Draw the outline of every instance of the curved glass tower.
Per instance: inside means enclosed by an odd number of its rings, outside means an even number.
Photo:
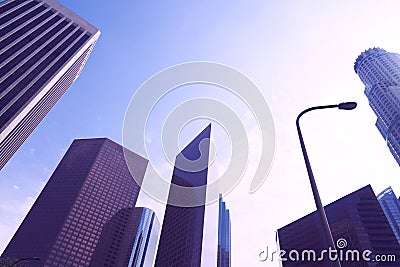
[[[385,140],[396,161],[400,166],[400,55],[395,53],[390,53],[380,48],[374,48],[367,50],[359,55],[354,65],[354,69],[365,86],[365,93],[368,99],[370,105],[377,116],[376,126]]]

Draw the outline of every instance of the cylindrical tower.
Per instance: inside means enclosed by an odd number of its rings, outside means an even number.
[[[364,92],[367,97],[371,107],[377,116],[376,126],[386,141],[391,152],[400,166],[400,55],[395,53],[390,53],[380,48],[373,48],[367,50],[359,55],[354,64],[354,69],[366,87]]]

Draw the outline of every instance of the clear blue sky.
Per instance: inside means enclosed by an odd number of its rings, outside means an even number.
[[[251,195],[247,193],[251,178],[251,169],[240,185],[225,197],[232,218],[232,266],[279,266],[275,263],[259,262],[256,255],[267,246],[275,250],[274,231],[314,210],[314,204],[294,125],[297,114],[303,109],[313,105],[332,104],[344,101],[357,101],[360,107],[350,112],[336,111],[315,112],[304,117],[302,128],[324,205],[368,184],[378,193],[390,184],[400,194],[399,169],[374,124],[375,118],[363,93],[363,86],[353,69],[354,61],[361,52],[370,47],[378,46],[392,52],[400,52],[400,39],[398,33],[400,1],[341,0],[337,1],[145,1],[80,1],[62,0],[60,2],[100,29],[102,34],[79,78],[63,97],[0,173],[0,250],[3,250],[73,139],[104,136],[121,143],[123,118],[130,99],[138,87],[152,75],[171,65],[195,60],[219,62],[236,68],[255,82],[263,93],[274,115],[277,140],[275,161],[268,179],[260,190]],[[215,264],[215,204],[207,215],[203,266]],[[255,164],[257,151],[250,164]],[[194,127],[193,136],[199,128]]]

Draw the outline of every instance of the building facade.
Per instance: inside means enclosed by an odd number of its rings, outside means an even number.
[[[136,167],[131,173],[126,163],[122,146],[121,146],[106,138],[80,139],[73,142],[57,167],[27,215],[2,254],[2,258],[11,258],[16,259],[34,257],[41,257],[41,262],[32,262],[30,266],[93,266],[92,259],[96,260],[95,254],[109,255],[109,247],[101,246],[109,233],[107,229],[119,228],[125,230],[124,225],[118,225],[122,221],[132,220],[131,211],[135,206],[140,187],[135,181],[142,181],[147,165],[147,160],[132,152],[125,151],[125,156],[131,161],[136,163]],[[123,239],[124,234],[120,234],[118,243],[121,247],[132,246],[132,240]],[[116,266],[116,258],[114,254],[109,260],[105,266]],[[115,237],[111,232],[111,238]],[[117,226],[113,225],[117,221]]]
[[[223,200],[221,194],[219,197],[219,207],[218,230],[218,242],[217,263],[217,267],[231,267],[231,230],[230,211],[226,208],[226,204]]]
[[[365,86],[364,92],[368,99],[370,105],[377,117],[376,126],[388,145],[390,151],[400,166],[400,55],[395,53],[390,53],[380,48],[373,48],[365,51],[358,57],[354,65],[354,69]]]
[[[156,250],[157,249],[158,239],[160,232],[160,224],[154,212],[147,208],[134,208],[139,210],[137,218],[138,222],[136,227],[134,228],[135,230],[134,244],[131,250],[131,254],[129,260],[128,267],[152,267],[154,266]]]
[[[0,3],[0,34],[1,38],[0,47],[0,170],[12,156],[76,79],[80,73],[100,34],[99,30],[54,0],[7,0]]]
[[[378,201],[371,187],[368,185],[326,206],[325,209],[338,254],[341,260],[341,267],[374,266],[400,266],[400,246]],[[288,260],[282,262],[284,267],[298,266],[317,267],[324,267],[333,266],[328,254],[322,257],[322,251],[328,248],[324,239],[323,229],[318,214],[314,212],[278,230],[279,244],[280,250],[284,250],[287,253],[283,257]],[[372,252],[365,260],[362,256],[362,253],[368,250]],[[386,261],[379,261],[382,257],[386,257]],[[314,251],[316,256],[309,253],[310,250]]]
[[[200,267],[201,263],[203,232],[208,169],[208,165],[211,125],[209,125],[190,143],[188,144],[176,158],[168,199],[168,203],[176,203],[180,201],[188,203],[203,203],[202,205],[196,206],[175,206],[167,203],[163,221],[159,243],[156,256],[155,267],[187,266],[196,267]],[[200,143],[206,148],[203,155],[200,151]],[[203,156],[202,161],[197,160]],[[171,186],[173,185],[179,186],[179,188]]]
[[[160,224],[154,212],[147,208],[139,207],[133,208],[124,208],[120,210],[103,226],[99,240],[92,258],[89,265],[95,267],[102,266],[146,267],[152,267],[154,263],[157,243],[160,230]]]
[[[379,195],[378,193],[377,198],[384,212],[399,243],[400,243],[400,202],[397,198],[391,187],[389,187],[382,191]]]

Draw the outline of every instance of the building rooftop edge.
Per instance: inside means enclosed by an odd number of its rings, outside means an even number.
[[[375,48],[370,48],[361,53],[357,58],[354,64],[354,70],[357,74],[358,65],[359,66],[363,60],[371,55],[381,53],[386,53],[387,51],[383,49],[378,47],[373,47]]]
[[[134,154],[142,158],[144,159],[142,160],[149,161],[146,158],[138,154],[134,151],[130,150],[132,149],[127,148],[120,144],[115,141],[112,140],[106,137],[95,137],[93,138],[77,138],[73,139],[72,143],[82,141],[98,141],[109,142],[113,144],[115,146],[119,147],[123,149],[123,151],[129,151],[129,152]]]
[[[394,194],[393,190],[392,189],[390,185],[389,187],[388,187],[378,194],[377,197],[378,200],[388,193],[390,192]]]
[[[64,15],[71,19],[80,26],[84,28],[89,31],[92,35],[95,35],[96,33],[100,34],[100,30],[96,27],[87,21],[79,15],[62,4],[55,0],[39,0],[39,1],[47,4],[55,9]]]
[[[372,188],[370,184],[367,185],[359,189],[344,196],[326,205],[324,205],[324,209],[325,209],[330,206],[331,206],[345,198],[349,197],[354,194],[357,194],[359,191],[364,190],[368,188],[374,193]],[[288,224],[282,227],[277,230],[278,232],[283,229],[292,225],[305,218],[309,216],[312,216],[313,214],[317,214],[317,211],[314,211],[310,213]]]

